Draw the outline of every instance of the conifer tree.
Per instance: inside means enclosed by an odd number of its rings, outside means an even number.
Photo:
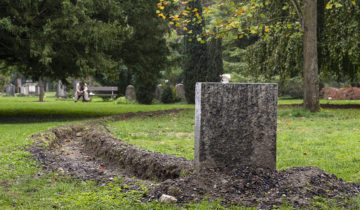
[[[222,39],[220,39],[212,38],[210,42],[208,44],[208,49],[207,56],[208,54],[207,61],[207,74],[206,81],[211,82],[220,82],[221,80],[221,76],[223,73],[223,68],[222,49]]]
[[[203,39],[203,33],[204,21],[202,15],[202,6],[200,0],[190,0],[185,7],[189,8],[187,18],[189,22],[186,28],[184,28],[186,34],[184,38],[185,45],[184,72],[184,82],[185,96],[188,103],[195,103],[195,86],[196,82],[205,82],[207,74],[207,47],[206,43]]]

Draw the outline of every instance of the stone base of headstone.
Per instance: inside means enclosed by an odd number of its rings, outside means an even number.
[[[231,83],[227,84],[217,83],[196,83],[195,128],[195,166],[198,171],[206,168],[221,167],[238,168],[245,165],[257,168],[263,168],[276,169],[276,139],[277,117],[277,84],[247,84]]]
[[[128,85],[126,89],[125,96],[127,100],[132,100],[132,101],[136,100],[136,96],[135,87],[132,85]]]

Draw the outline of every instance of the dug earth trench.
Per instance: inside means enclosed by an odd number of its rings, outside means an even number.
[[[83,123],[55,128],[32,136],[34,143],[28,150],[33,154],[35,159],[41,164],[43,169],[49,171],[54,171],[63,176],[73,176],[82,180],[94,180],[100,183],[105,184],[120,176],[122,183],[127,185],[130,190],[139,190],[144,186],[149,189],[149,194],[144,196],[143,202],[153,199],[159,199],[162,194],[170,195],[176,198],[178,203],[199,202],[205,199],[222,201],[224,205],[233,205],[254,207],[267,209],[282,205],[286,203],[294,207],[308,207],[316,196],[338,199],[339,205],[345,208],[352,208],[347,204],[340,201],[346,198],[356,196],[360,191],[360,185],[346,182],[315,167],[297,167],[280,171],[251,168],[246,166],[237,169],[213,168],[200,172],[196,172],[193,167],[193,161],[171,155],[152,152],[138,148],[113,137],[104,123],[110,120],[121,120],[136,116],[151,117],[157,115],[174,113],[182,110],[170,110],[145,113],[129,113]]]

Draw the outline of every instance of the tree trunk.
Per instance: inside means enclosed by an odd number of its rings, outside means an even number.
[[[303,68],[304,78],[304,108],[309,110],[312,112],[316,112],[320,110],[319,97],[319,89],[318,70],[317,35],[317,0],[304,0],[304,11],[303,15],[304,19],[304,36],[303,40],[304,56],[304,64]]]
[[[40,77],[38,82],[39,84],[40,91],[39,96],[39,102],[43,102],[44,100],[43,101],[44,97],[44,87],[42,79],[42,77]]]

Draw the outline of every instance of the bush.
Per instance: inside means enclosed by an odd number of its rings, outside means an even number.
[[[279,95],[282,96],[289,96],[293,98],[303,98],[303,81],[302,77],[298,76],[299,77],[294,77],[286,80],[280,83],[279,84]]]
[[[137,104],[137,102],[136,101],[132,101],[128,100],[124,97],[119,97],[113,102],[116,104]]]
[[[167,85],[163,92],[161,97],[161,101],[166,104],[172,103],[174,102],[174,98],[173,91],[170,85]]]

